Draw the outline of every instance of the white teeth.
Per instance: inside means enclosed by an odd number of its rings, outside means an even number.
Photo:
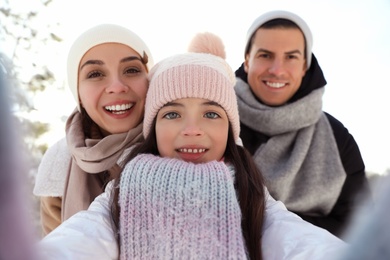
[[[114,112],[119,112],[123,113],[126,110],[130,109],[133,105],[133,104],[128,103],[130,104],[123,104],[121,105],[117,104],[119,105],[105,106],[104,108],[109,111]]]
[[[178,150],[180,151],[178,152],[191,153],[201,153],[205,152],[206,149],[189,149],[183,148]]]
[[[280,88],[285,86],[287,84],[285,83],[269,82],[267,80],[266,84],[270,87],[275,88]]]

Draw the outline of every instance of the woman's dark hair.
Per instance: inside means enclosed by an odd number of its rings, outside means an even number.
[[[255,164],[252,157],[244,147],[238,146],[235,142],[233,132],[229,124],[229,130],[226,150],[224,156],[224,160],[232,164],[235,169],[235,181],[234,185],[237,193],[242,216],[242,221],[241,225],[248,255],[252,259],[262,259],[261,240],[262,229],[264,217],[265,205],[264,179]],[[144,153],[159,155],[158,151],[155,131],[151,131],[145,141],[135,146],[126,159],[123,166],[139,154]],[[119,188],[120,175],[115,181],[113,192],[113,201],[111,209],[114,222],[117,229],[119,228],[119,214],[120,210],[119,203]],[[156,119],[152,122],[152,129],[155,129]]]
[[[91,138],[91,131],[94,125],[97,125],[94,122],[83,107],[80,106],[80,110],[82,122],[82,127],[84,135],[87,138]]]
[[[252,34],[246,49],[245,54],[248,54],[251,50],[251,48],[253,44],[253,40],[256,33],[258,29],[262,28],[263,29],[296,29],[300,30],[304,38],[304,45],[305,43],[304,50],[304,58],[307,59],[306,50],[306,39],[305,35],[298,25],[292,21],[287,19],[281,18],[276,18],[278,19],[273,19],[264,23]]]

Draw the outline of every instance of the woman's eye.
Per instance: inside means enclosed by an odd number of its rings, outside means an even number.
[[[125,72],[123,73],[128,74],[135,74],[140,72],[141,70],[137,68],[133,67],[125,69]]]
[[[87,78],[95,78],[103,76],[103,74],[101,72],[97,71],[93,71],[87,74]]]
[[[206,118],[214,119],[219,118],[221,117],[216,113],[214,112],[207,112],[205,115]]]
[[[175,119],[180,117],[178,113],[174,112],[171,112],[164,114],[163,118],[170,119]]]

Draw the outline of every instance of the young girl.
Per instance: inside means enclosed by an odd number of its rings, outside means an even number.
[[[239,119],[234,88],[234,76],[225,61],[211,54],[188,53],[171,57],[159,63],[151,73],[151,79],[147,97],[143,131],[146,141],[134,149],[127,161],[130,162],[122,173],[121,182],[115,190],[119,195],[120,210],[119,221],[121,255],[131,259],[139,257],[153,258],[162,254],[168,258],[187,259],[196,255],[202,259],[241,257],[247,252],[251,259],[261,259],[261,232],[264,208],[264,192],[262,178],[248,153],[239,144]],[[139,154],[153,154],[157,156],[145,155],[134,157]],[[176,159],[162,160],[159,157]],[[142,248],[139,243],[147,243]],[[144,194],[141,196],[133,196],[133,194]],[[209,164],[194,166],[194,164]],[[242,221],[242,233],[240,226]]]
[[[284,206],[270,197],[263,185],[263,181],[249,154],[239,144],[239,120],[234,85],[234,75],[228,64],[222,59],[211,54],[187,53],[168,58],[158,63],[150,72],[150,84],[147,96],[143,130],[145,141],[134,147],[124,164],[126,164],[121,176],[107,186],[107,190],[92,203],[88,211],[80,212],[65,222],[43,240],[40,245],[47,258],[61,259],[65,258],[102,259],[154,259],[158,258],[171,259],[292,259],[296,257],[303,259],[324,259],[344,247],[344,243],[324,230],[313,226],[286,210]]]
[[[121,26],[110,24],[104,24],[92,28],[80,35],[73,44],[68,55],[68,83],[76,101],[78,107],[69,117],[66,124],[66,137],[58,142],[46,152],[39,167],[34,190],[34,194],[41,197],[41,218],[44,234],[48,233],[58,226],[61,222],[81,210],[87,209],[93,199],[104,191],[104,185],[121,171],[117,161],[124,150],[140,140],[146,93],[148,85],[147,74],[153,63],[153,58],[146,44],[133,32]]]

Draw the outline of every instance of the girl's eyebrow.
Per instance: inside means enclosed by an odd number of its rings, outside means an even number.
[[[104,63],[103,61],[99,60],[88,60],[80,66],[80,70],[87,65],[103,65]],[[141,62],[142,62],[141,58],[140,58],[136,56],[128,56],[130,57],[126,57],[120,60],[120,63],[129,62],[129,61],[138,60]]]
[[[214,101],[205,101],[205,103],[204,101],[202,105],[208,105],[221,107],[221,105]]]
[[[221,105],[214,101],[206,101],[201,104],[204,106],[216,106],[221,107]],[[169,102],[167,103],[162,107],[173,106],[177,107],[180,106],[184,106],[183,104],[172,101],[173,102]]]
[[[169,102],[164,105],[163,106],[163,107],[172,106],[184,106],[182,104],[172,101],[173,102]]]

